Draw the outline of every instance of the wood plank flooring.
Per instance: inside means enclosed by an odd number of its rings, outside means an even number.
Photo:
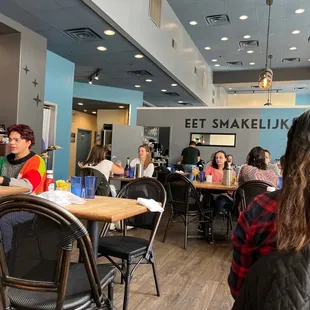
[[[217,231],[222,237],[217,238],[214,245],[210,245],[202,239],[189,239],[187,251],[183,249],[183,238],[184,228],[183,224],[172,224],[165,243],[161,242],[164,231],[167,221],[167,214],[165,214],[159,228],[154,247],[161,291],[161,296],[157,298],[151,265],[141,265],[135,273],[131,283],[129,302],[129,310],[203,310],[232,309],[233,301],[227,283],[227,278],[230,266],[232,253],[232,249],[230,241],[225,240],[225,233],[226,221],[217,220],[214,226]],[[118,310],[122,310],[123,298],[123,285],[120,284],[120,278],[118,273],[115,286],[115,305]],[[127,233],[134,236],[145,236],[146,232],[142,230],[131,230]],[[76,249],[74,255],[74,261],[77,257],[77,250]],[[102,258],[98,262],[105,262]],[[0,310],[3,309],[0,302]]]
[[[187,251],[183,249],[183,238],[184,226],[181,224],[172,224],[165,243],[161,242],[164,231],[167,221],[167,216],[164,216],[157,235],[154,247],[155,255],[159,277],[161,292],[161,296],[157,298],[151,265],[143,265],[138,268],[132,280],[130,289],[129,306],[129,310],[155,310],[159,309],[180,310],[186,310],[190,309],[203,310],[231,309],[233,304],[233,300],[231,296],[227,282],[227,278],[231,262],[232,252],[231,242],[225,240],[225,233],[226,221],[224,222],[220,219],[216,221],[215,228],[222,237],[218,237],[214,245],[210,245],[202,239],[189,239]],[[123,285],[119,284],[119,277],[117,275],[115,289],[115,305],[117,309],[122,309],[123,295]],[[142,236],[146,233],[141,230],[130,230],[129,234],[135,236]],[[220,230],[216,229],[218,226]]]

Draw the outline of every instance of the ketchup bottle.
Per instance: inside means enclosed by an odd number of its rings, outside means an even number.
[[[51,191],[55,190],[55,187],[53,174],[53,170],[47,170],[47,173],[45,183],[44,191]]]

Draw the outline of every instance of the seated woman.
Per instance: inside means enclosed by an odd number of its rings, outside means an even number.
[[[278,177],[274,171],[267,169],[265,158],[265,154],[264,150],[260,147],[254,147],[250,152],[247,159],[247,164],[241,167],[238,177],[238,183],[241,184],[248,181],[253,180],[259,180],[267,182],[273,184],[277,188]]]
[[[152,177],[154,172],[154,166],[151,159],[151,153],[149,147],[146,145],[141,145],[138,149],[138,154],[139,158],[134,158],[130,163],[130,167],[136,168],[136,164],[142,164],[144,168],[143,171],[143,176],[148,177]]]
[[[239,294],[250,267],[258,260],[262,257],[274,251],[296,251],[297,253],[307,245],[310,241],[310,232],[309,234],[310,220],[309,215],[310,211],[310,207],[309,203],[310,199],[310,142],[309,138],[310,128],[310,110],[306,110],[302,115],[295,119],[288,133],[288,138],[285,156],[285,160],[283,163],[283,186],[281,190],[265,193],[256,197],[252,203],[239,217],[237,226],[232,238],[233,248],[233,259],[230,274],[228,280],[232,296],[236,298]],[[305,283],[304,276],[309,277],[301,273],[298,275],[301,283]],[[292,305],[292,308],[297,308]]]
[[[213,157],[212,164],[205,171],[205,175],[212,175],[212,182],[218,183],[222,183],[223,179],[224,169],[227,168],[227,156],[225,152],[220,150],[215,153]],[[229,208],[232,209],[233,205],[232,199],[226,192],[225,195],[220,195],[214,194],[213,196],[215,200],[214,202],[214,206],[213,217],[217,216],[220,212],[222,212],[224,208],[227,209]],[[232,170],[232,174],[234,177],[235,173],[234,170]]]
[[[80,168],[91,168],[95,169],[99,171],[106,177],[107,181],[109,181],[110,174],[111,172],[117,174],[124,174],[124,169],[121,165],[118,165],[109,160],[105,159],[106,151],[106,150],[103,146],[99,145],[95,145],[92,149],[85,163],[79,162],[78,164]]]

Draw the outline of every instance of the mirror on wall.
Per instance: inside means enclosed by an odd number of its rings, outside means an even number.
[[[191,141],[195,141],[197,146],[212,146],[219,147],[217,146],[228,147],[235,147],[236,143],[236,134],[232,134],[212,133],[191,133]]]

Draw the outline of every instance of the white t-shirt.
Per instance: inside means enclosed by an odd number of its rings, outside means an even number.
[[[144,169],[143,174],[143,176],[148,177],[152,177],[154,172],[154,167],[153,163],[150,163],[146,169]],[[130,167],[134,167],[135,169],[136,165],[137,164],[141,164],[140,159],[138,158],[134,158],[130,163]]]
[[[88,164],[83,166],[86,168],[87,167],[95,169],[99,171],[103,174],[104,174],[108,182],[109,180],[110,173],[113,165],[113,162],[105,159],[95,166],[92,166]]]

